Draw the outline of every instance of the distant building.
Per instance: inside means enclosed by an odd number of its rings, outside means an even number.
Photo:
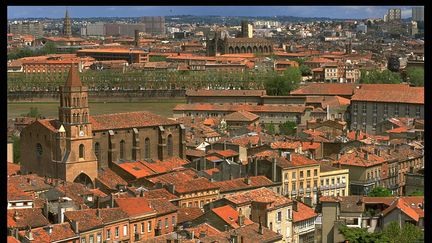
[[[104,24],[103,28],[105,32],[104,35],[111,36],[125,36],[134,37],[135,35],[135,30],[137,30],[141,32],[144,32],[146,28],[145,25],[141,24],[132,24],[114,23],[110,23],[108,24]],[[101,27],[99,26],[94,26],[99,33],[101,31]],[[92,35],[92,33],[87,30],[87,35]]]
[[[412,10],[412,20],[415,21],[424,21],[424,8],[423,6],[421,7],[413,7]]]
[[[273,45],[272,41],[262,38],[249,38],[245,37],[239,38],[228,38],[225,34],[225,38],[221,39],[221,32],[217,32],[212,40],[207,36],[207,56],[216,56],[222,54],[247,53],[260,53],[269,54],[273,52]]]
[[[91,23],[86,25],[85,30],[85,32],[81,34],[83,35],[88,36],[102,36],[106,35],[106,32],[105,25],[103,22],[100,22],[96,23]]]
[[[141,18],[141,24],[142,22],[145,26],[145,31],[146,33],[155,34],[165,34],[166,30],[165,29],[165,17],[161,16],[147,16]]]
[[[241,20],[241,32],[239,37],[248,38],[253,38],[253,27],[247,20],[243,20],[242,22]]]
[[[63,26],[63,33],[64,37],[72,37],[71,24],[72,24],[71,21],[70,16],[69,18],[68,10],[66,10]]]
[[[356,30],[358,32],[368,33],[367,32],[367,25],[366,25],[362,23],[362,24],[357,25]]]
[[[14,21],[8,25],[8,33],[24,35],[32,35],[36,37],[40,37],[43,36],[43,25],[41,22],[35,21],[28,21],[20,22]]]
[[[387,17],[389,22],[394,21],[400,21],[401,19],[401,9],[399,8],[395,9],[389,9],[387,15]]]

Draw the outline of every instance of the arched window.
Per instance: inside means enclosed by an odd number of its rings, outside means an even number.
[[[120,159],[124,159],[125,155],[124,153],[125,149],[125,142],[123,139],[120,143]]]
[[[82,144],[80,144],[79,149],[79,158],[84,158],[84,145]]]
[[[42,147],[40,143],[37,143],[36,148],[36,153],[39,158],[42,154],[43,152],[43,151]]]
[[[97,141],[94,145],[94,151],[98,161],[99,159],[100,161],[100,145]]]
[[[150,140],[148,137],[145,139],[144,146],[144,157],[145,159],[150,158]]]
[[[173,156],[173,144],[172,135],[170,135],[172,134],[168,135],[167,142],[168,155],[169,157]]]

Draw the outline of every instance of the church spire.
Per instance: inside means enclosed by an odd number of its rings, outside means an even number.
[[[71,24],[71,20],[69,16],[68,10],[66,7],[65,19],[64,17],[63,32],[64,36],[70,38],[68,37],[72,37]]]
[[[82,86],[82,83],[79,76],[78,65],[77,65],[74,63],[73,62],[69,71],[68,77],[66,81],[65,86],[72,87],[78,87]]]

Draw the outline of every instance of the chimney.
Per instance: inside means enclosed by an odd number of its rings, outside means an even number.
[[[368,153],[367,150],[364,154],[364,159],[368,160]]]
[[[298,211],[297,202],[296,200],[293,200],[293,204],[292,209],[297,212]]]
[[[96,209],[96,214],[97,218],[101,218],[101,213],[99,208]]]
[[[32,231],[31,230],[31,226],[26,232],[26,237],[29,241],[33,241],[34,240]]]
[[[51,225],[50,225],[45,228],[45,229],[50,236],[52,233],[53,226]]]
[[[263,233],[263,229],[261,221],[261,217],[259,215],[259,224],[258,233],[261,235],[263,235],[264,231]]]
[[[277,169],[276,162],[276,158],[272,158],[272,172],[271,177],[272,175],[272,181],[275,182],[276,182],[276,177]]]
[[[72,228],[76,234],[79,234],[79,222],[78,222],[74,220],[72,220],[71,224]]]
[[[238,220],[238,225],[241,227],[244,225],[245,217],[244,215],[240,214],[239,213]]]
[[[135,46],[138,47],[139,47],[140,39],[139,34],[139,30],[135,30],[134,35],[135,33]]]
[[[114,208],[114,196],[111,192],[110,203],[110,207],[113,208]]]
[[[341,156],[341,153],[337,153],[336,158],[336,160],[340,160]]]
[[[226,141],[224,141],[223,144],[223,150],[224,150],[228,149],[226,147]]]
[[[249,176],[247,176],[244,181],[246,183],[244,184],[250,185],[251,184],[251,180]]]
[[[292,156],[290,152],[287,152],[286,155],[286,159],[291,162],[292,160]]]

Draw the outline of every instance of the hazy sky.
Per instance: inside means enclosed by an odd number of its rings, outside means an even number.
[[[393,8],[397,7],[402,9],[402,18],[406,18],[411,17],[411,6],[315,6],[226,6],[228,7],[220,6],[70,6],[69,13],[72,18],[77,17],[128,17],[151,16],[184,15],[207,15],[230,16],[287,16],[310,17],[349,18],[382,18],[389,8]],[[36,18],[41,17],[56,18],[60,18],[64,17],[66,6],[8,6],[8,19],[15,18]]]

